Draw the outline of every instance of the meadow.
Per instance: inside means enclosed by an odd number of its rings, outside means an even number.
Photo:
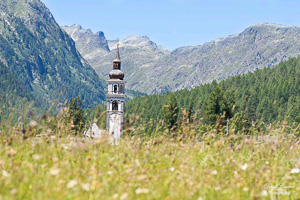
[[[299,126],[290,126],[282,124],[275,124],[269,127],[264,131],[254,129],[247,134],[231,134],[235,131],[230,128],[228,136],[224,131],[211,128],[204,132],[198,133],[186,126],[181,134],[173,135],[167,133],[154,132],[149,136],[137,134],[125,134],[118,145],[110,145],[105,138],[95,140],[71,134],[72,127],[63,126],[63,121],[55,117],[50,120],[31,121],[27,127],[15,126],[2,126],[0,141],[0,199],[147,199],[194,199],[198,200],[213,199],[300,199],[300,153]],[[54,121],[56,129],[50,128]]]

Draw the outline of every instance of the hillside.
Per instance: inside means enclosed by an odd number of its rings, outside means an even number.
[[[206,106],[211,99],[209,99],[211,94],[217,87],[221,88],[218,93],[224,93],[224,100],[231,103],[230,109],[235,107],[233,113],[239,113],[249,124],[253,121],[258,122],[270,122],[287,120],[292,123],[300,123],[300,57],[298,58],[292,58],[287,61],[281,63],[273,69],[267,68],[257,70],[253,73],[250,73],[229,78],[218,83],[215,81],[212,83],[198,86],[190,90],[185,89],[180,91],[175,92],[176,100],[180,109],[178,119],[180,120],[184,109],[196,115],[196,119],[199,120],[205,116]],[[140,120],[137,125],[143,124],[148,127],[150,120],[154,120],[151,128],[163,119],[164,111],[164,107],[168,102],[173,93],[169,92],[163,95],[153,95],[145,97],[138,97],[126,103],[126,114],[128,118],[134,114],[139,115]]]
[[[16,96],[20,98],[27,98],[28,100],[32,100],[34,99],[32,95],[30,94],[30,90],[24,86],[20,80],[12,73],[10,69],[7,67],[0,61],[0,94],[3,95],[2,98],[6,98],[6,93],[10,94],[14,93],[14,90],[16,92]]]
[[[158,46],[147,37],[132,36],[120,41],[120,49],[122,57],[122,68],[125,73],[125,78],[128,83],[127,86],[130,89],[145,92],[149,94],[158,93],[163,93],[170,90],[173,91],[187,88],[191,88],[204,83],[209,83],[214,79],[219,81],[235,75],[250,72],[266,67],[273,67],[282,61],[300,55],[300,27],[286,26],[265,23],[254,25],[246,29],[241,33],[220,39],[197,46],[182,47],[169,52]],[[95,50],[93,55],[84,53],[88,47],[81,48],[83,43],[88,43],[89,39],[89,30],[84,30],[86,37],[73,37],[74,32],[82,32],[82,27],[80,31],[77,26],[72,26],[65,29],[73,38],[77,45],[78,49],[100,76],[106,78],[111,66],[111,59],[113,58],[116,41],[106,40],[105,45],[98,45],[98,51]],[[104,39],[104,35],[101,35],[101,39]],[[110,50],[106,50],[108,45]]]
[[[38,0],[19,0],[17,1],[5,0],[0,1],[0,61],[4,64],[0,67],[6,67],[12,74],[12,76],[17,77],[19,83],[37,99],[42,99],[46,102],[58,99],[63,102],[74,96],[80,96],[83,100],[85,106],[90,107],[94,106],[104,101],[105,97],[104,88],[104,83],[97,75],[76,50],[74,41],[58,25],[50,12],[42,2]],[[4,91],[5,94],[10,91]],[[19,95],[24,96],[24,94]]]

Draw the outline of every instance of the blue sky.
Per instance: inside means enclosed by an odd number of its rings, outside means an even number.
[[[60,25],[66,25],[79,24],[94,31],[103,31],[107,39],[114,39],[118,38],[122,39],[130,35],[147,35],[152,40],[163,47],[171,50],[178,47],[192,45],[199,45],[212,40],[241,32],[246,28],[254,24],[266,22],[279,24],[300,26],[300,0],[199,0],[98,0],[42,0],[49,8]]]

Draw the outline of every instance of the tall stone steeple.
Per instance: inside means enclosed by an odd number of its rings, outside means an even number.
[[[117,142],[120,138],[123,132],[124,128],[124,120],[125,98],[126,98],[125,91],[125,87],[124,74],[121,70],[121,62],[119,48],[119,44],[117,44],[116,56],[114,60],[113,61],[113,70],[109,73],[109,77],[110,79],[106,82],[108,83],[107,102],[107,128],[109,133],[110,141],[113,142]]]

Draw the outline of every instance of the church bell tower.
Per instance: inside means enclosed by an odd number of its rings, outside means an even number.
[[[125,91],[125,87],[124,74],[121,70],[121,63],[119,49],[119,44],[117,44],[117,47],[116,56],[113,62],[113,69],[109,74],[109,78],[111,78],[107,81],[108,85],[108,91],[106,96],[107,102],[107,113],[106,126],[109,133],[109,137],[111,142],[118,141],[120,138],[122,134],[124,127],[124,120],[125,98],[126,98]]]

